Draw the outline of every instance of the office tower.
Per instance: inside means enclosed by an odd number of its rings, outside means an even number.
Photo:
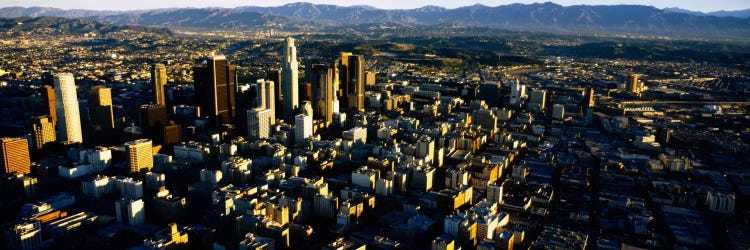
[[[168,125],[166,106],[162,105],[156,104],[154,105],[142,105],[140,109],[140,116],[141,128],[144,134],[148,135],[153,137],[161,131],[161,127]]]
[[[628,79],[626,83],[626,90],[632,93],[639,94],[641,89],[641,84],[639,80],[639,75],[637,74],[633,74],[628,77]]]
[[[524,98],[526,98],[526,86],[520,83],[520,82],[517,78],[516,80],[511,82],[510,87],[511,90],[510,101],[511,104],[517,104],[521,103]]]
[[[594,88],[592,87],[586,87],[584,94],[583,105],[582,105],[584,109],[589,108],[591,108],[595,106],[595,95]]]
[[[364,86],[366,81],[366,77],[364,69],[365,63],[364,57],[359,55],[350,55],[348,58],[347,72],[348,76],[346,89],[347,91],[347,108],[351,110],[357,110],[364,111]]]
[[[55,92],[53,86],[45,85],[42,91],[43,105],[43,115],[49,115],[53,124],[56,125],[57,121],[56,105]],[[51,74],[49,79],[51,80]]]
[[[299,105],[298,64],[296,53],[296,48],[294,43],[295,39],[290,37],[286,39],[286,45],[283,53],[282,72],[282,95],[284,99],[283,110],[283,117],[285,121],[290,122],[295,119],[294,118],[295,113]]]
[[[166,106],[164,91],[164,86],[167,82],[166,69],[165,65],[160,63],[156,63],[152,65],[151,72],[151,85],[153,89],[154,93],[154,103],[157,104]]]
[[[11,172],[26,174],[30,173],[30,167],[31,165],[27,139],[17,138],[3,138],[1,142],[0,151],[2,158],[1,166],[6,174]]]
[[[276,118],[275,112],[276,106],[275,89],[275,82],[268,80],[257,80],[258,92],[258,101],[259,99],[258,107],[270,110],[271,112],[270,116],[271,124],[275,124]]]
[[[328,65],[322,64],[311,64],[307,69],[306,75],[311,83],[312,93],[312,102],[314,118],[316,119],[323,120],[325,124],[329,124],[333,121],[334,103],[335,96],[334,89],[334,69]]]
[[[141,139],[125,143],[126,148],[129,160],[130,172],[150,171],[153,166],[153,162],[152,141],[147,139]]]
[[[122,199],[115,201],[116,216],[117,222],[128,225],[135,226],[140,225],[145,223],[145,208],[144,203],[142,199],[134,200],[123,198]]]
[[[214,56],[206,59],[200,66],[194,67],[194,77],[195,91],[198,97],[202,113],[209,116],[212,120],[214,126],[229,123],[231,119],[235,117],[236,113],[235,99],[237,78],[236,71],[236,65],[230,64],[224,56]]]
[[[535,90],[530,93],[528,108],[530,110],[539,111],[543,112],[545,108],[546,102],[546,90]]]
[[[5,240],[9,249],[29,250],[44,249],[42,233],[42,226],[40,221],[36,220],[27,220],[14,225],[13,227],[5,231]]]
[[[59,123],[57,126],[58,131],[57,136],[58,141],[63,142],[82,142],[82,137],[81,122],[78,102],[75,83],[72,73],[60,73],[53,75],[55,98],[56,103],[55,104],[57,116]]]
[[[282,85],[282,73],[281,69],[272,69],[267,72],[267,78],[274,82],[275,86],[272,92],[275,96],[274,102],[274,110],[273,108],[274,114],[274,125],[275,123],[276,117],[283,117],[282,110],[283,112],[283,97],[281,83]]]
[[[97,131],[112,129],[114,129],[113,107],[111,93],[111,89],[101,86],[96,86],[91,88],[88,94],[89,120],[93,128]]]
[[[337,59],[335,64],[338,66],[339,80],[339,85],[338,90],[336,94],[342,101],[345,108],[348,104],[348,99],[349,87],[348,89],[349,83],[349,56],[353,56],[351,52],[341,52],[338,59]]]
[[[272,111],[268,109],[262,108],[255,108],[247,111],[248,135],[248,140],[252,141],[260,139],[265,139],[269,138],[270,132],[271,121]]]
[[[297,146],[303,144],[305,140],[313,135],[313,127],[312,116],[302,114],[295,116],[295,142]]]
[[[34,145],[37,150],[41,149],[48,143],[54,142],[56,139],[56,135],[54,125],[50,116],[49,115],[45,115],[32,118],[32,122]]]

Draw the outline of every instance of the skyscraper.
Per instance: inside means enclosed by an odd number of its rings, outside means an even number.
[[[269,138],[270,132],[271,120],[271,116],[273,112],[271,110],[259,107],[251,110],[247,110],[248,136],[248,140],[252,141],[260,139],[265,139]]]
[[[32,125],[33,133],[34,145],[37,150],[42,149],[47,143],[54,142],[56,139],[55,129],[51,117],[47,115],[32,118]]]
[[[271,124],[275,124],[276,117],[275,114],[276,105],[275,90],[275,82],[270,80],[257,80],[258,92],[258,97],[259,103],[258,107],[271,110],[270,117]]]
[[[290,122],[294,120],[294,116],[299,104],[298,66],[298,64],[294,39],[289,36],[286,40],[286,45],[283,53],[282,72],[282,94],[284,99],[283,110],[283,117],[285,121]]]
[[[156,63],[152,65],[151,72],[151,83],[154,93],[154,104],[166,105],[164,93],[164,86],[167,82],[166,69],[165,65],[160,63]]]
[[[81,122],[78,102],[75,83],[73,74],[69,73],[61,73],[53,75],[56,111],[59,122],[57,126],[58,131],[57,136],[58,141],[63,142],[83,142],[82,137]]]
[[[301,145],[305,140],[313,135],[313,121],[312,116],[308,115],[300,114],[295,117],[295,126],[294,124],[295,132],[295,145]]]
[[[311,83],[312,93],[312,102],[314,118],[322,120],[327,124],[331,123],[333,119],[332,117],[334,110],[334,104],[333,104],[335,96],[334,89],[334,70],[329,65],[321,64],[311,64],[307,69],[306,75]]]
[[[348,91],[347,95],[348,103],[347,108],[351,110],[357,110],[364,111],[364,94],[365,90],[364,88],[366,81],[366,73],[364,70],[364,65],[365,61],[363,56],[357,55],[353,55],[348,57],[349,62],[348,63]]]
[[[236,113],[235,99],[237,78],[236,71],[236,65],[229,64],[225,56],[214,56],[205,60],[201,65],[194,67],[194,78],[195,88],[199,101],[202,113],[210,117],[216,126],[223,124],[229,123],[231,119],[235,117]]]
[[[53,124],[56,125],[57,121],[56,107],[55,92],[53,86],[45,85],[42,91],[42,96],[43,100],[44,111],[43,115],[49,115]],[[52,79],[50,74],[50,80]]]
[[[17,138],[3,138],[0,144],[0,153],[2,157],[2,162],[0,162],[1,166],[6,174],[11,172],[26,174],[30,173],[30,168],[31,164],[27,139]]]
[[[96,86],[91,88],[88,94],[89,120],[93,128],[98,131],[110,129],[114,129],[113,108],[111,93],[111,89],[101,86]]]
[[[274,82],[275,86],[272,92],[276,97],[274,101],[274,124],[275,122],[275,117],[283,117],[283,97],[281,83],[282,85],[282,73],[281,69],[272,69],[267,72],[267,78]]]
[[[129,160],[129,167],[131,172],[139,172],[143,170],[150,171],[153,166],[152,141],[147,139],[138,139],[140,140],[131,141],[124,144],[126,148]]]

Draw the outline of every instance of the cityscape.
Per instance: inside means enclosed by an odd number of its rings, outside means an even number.
[[[270,6],[144,8],[110,10],[0,5],[0,199],[0,249],[212,249],[216,250],[277,249],[363,250],[368,249],[492,250],[537,249],[750,249],[750,2],[742,10],[713,11],[633,5],[559,5],[553,2],[491,6],[466,1],[465,7],[451,8],[429,5],[416,9],[298,3]]]

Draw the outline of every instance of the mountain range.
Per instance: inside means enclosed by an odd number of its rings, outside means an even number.
[[[114,32],[123,30],[127,30],[168,35],[173,35],[172,31],[166,28],[140,26],[126,25],[117,25],[107,24],[91,20],[81,19],[73,19],[69,18],[45,16],[37,17],[31,17],[25,16],[14,18],[0,18],[0,30],[15,32],[25,32],[38,31],[42,29],[52,29],[59,33],[70,34],[83,34],[91,32],[103,33]]]
[[[679,36],[683,37],[750,38],[750,10],[741,11],[702,13],[673,8],[663,9],[638,5],[585,5],[563,6],[549,3],[513,4],[493,7],[481,5],[475,5],[451,9],[435,6],[426,6],[415,9],[384,10],[368,6],[350,6],[322,5],[307,3],[295,3],[274,7],[264,7],[248,6],[232,8],[188,8],[124,11],[63,10],[53,8],[33,7],[29,8],[13,7],[0,9],[0,17],[12,18],[22,16],[53,16],[94,20],[107,24],[240,30],[253,29],[314,29],[326,26],[339,26],[386,23],[407,26],[430,26],[453,25],[483,27],[513,30],[523,30],[580,34],[634,34]]]

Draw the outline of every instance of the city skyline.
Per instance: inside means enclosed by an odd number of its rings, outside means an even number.
[[[366,5],[382,9],[413,9],[431,5],[450,9],[480,4],[488,6],[498,6],[518,3],[525,4],[551,2],[565,6],[578,5],[640,5],[653,6],[657,8],[679,8],[694,11],[706,12],[723,11],[730,11],[750,9],[750,2],[742,0],[705,1],[697,0],[680,1],[676,0],[659,1],[655,0],[620,0],[616,1],[598,0],[587,1],[579,0],[560,0],[548,1],[526,0],[489,0],[467,1],[434,0],[430,1],[420,0],[407,2],[391,0],[387,0],[374,2],[362,0],[345,1],[327,0],[315,0],[307,1],[287,0],[270,2],[253,0],[249,1],[233,0],[217,2],[213,1],[195,1],[173,0],[155,2],[139,0],[124,2],[114,2],[99,6],[92,5],[87,1],[78,0],[70,1],[56,1],[38,0],[26,1],[15,0],[0,3],[0,8],[17,6],[24,7],[51,7],[65,9],[106,10],[122,11],[131,10],[144,10],[168,8],[205,8],[210,7],[231,8],[245,6],[273,7],[292,3],[307,2],[317,4],[326,4],[344,6]]]

